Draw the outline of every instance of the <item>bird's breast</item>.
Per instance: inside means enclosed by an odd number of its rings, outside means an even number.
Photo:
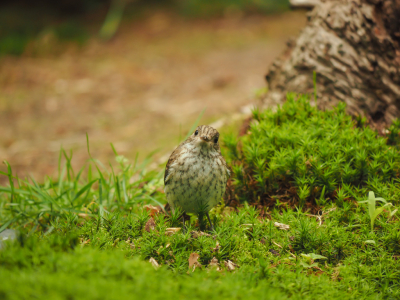
[[[204,203],[211,207],[218,203],[225,191],[227,177],[226,168],[222,157],[218,154],[199,155],[190,151],[181,154],[174,165],[174,175],[170,178],[165,190],[169,202],[174,206],[179,205],[187,212],[193,212]]]

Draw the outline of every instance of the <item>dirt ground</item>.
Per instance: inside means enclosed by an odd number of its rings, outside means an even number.
[[[201,111],[206,109],[200,123],[207,124],[239,112],[243,106],[255,102],[255,91],[265,86],[264,76],[269,65],[282,51],[288,38],[297,35],[306,22],[305,12],[289,12],[276,16],[233,17],[209,20],[188,20],[167,14],[158,13],[145,20],[124,23],[112,42],[105,43],[93,38],[81,48],[66,44],[60,53],[54,54],[46,50],[52,37],[44,37],[41,42],[43,51],[18,57],[4,57],[0,59],[0,159],[8,161],[19,176],[33,175],[40,182],[45,175],[55,175],[60,147],[73,150],[73,164],[80,167],[88,158],[85,133],[89,134],[92,156],[105,163],[113,160],[112,142],[118,152],[132,161],[138,151],[140,160],[152,151],[158,149],[158,158],[170,151],[187,132]],[[0,175],[0,182],[4,183],[5,177]],[[0,170],[6,170],[5,165],[1,165]]]

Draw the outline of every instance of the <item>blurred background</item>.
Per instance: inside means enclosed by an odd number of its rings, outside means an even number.
[[[248,112],[249,105],[257,104],[257,99],[265,86],[265,74],[269,65],[283,50],[289,38],[298,34],[306,22],[306,10],[291,11],[288,1],[284,0],[135,0],[38,0],[0,1],[0,159],[8,161],[20,178],[31,174],[39,181],[46,175],[50,176],[56,172],[60,148],[73,152],[72,164],[81,167],[88,158],[85,134],[89,136],[92,156],[105,163],[113,161],[114,154],[109,144],[113,143],[118,152],[133,161],[137,153],[139,162],[155,150],[154,159],[168,155],[185,135],[200,115],[200,124],[209,124]],[[0,182],[4,183],[8,179],[1,175]],[[5,165],[1,164],[0,170],[5,171]]]

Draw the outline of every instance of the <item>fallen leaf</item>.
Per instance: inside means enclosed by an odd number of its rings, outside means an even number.
[[[149,259],[149,261],[155,269],[158,269],[160,266],[156,260],[152,257]]]
[[[191,253],[189,257],[189,268],[191,268],[197,261],[199,257],[199,254],[195,253]]]
[[[182,229],[179,227],[177,228],[166,228],[165,234],[170,236],[171,235],[172,235],[180,231]]]
[[[149,211],[149,215],[152,217],[162,212],[164,210],[159,206],[155,206],[148,204],[150,205],[145,205],[144,208],[148,213]]]
[[[209,264],[211,266],[219,266],[218,259],[215,257],[213,257]]]
[[[145,230],[148,232],[153,231],[155,228],[155,224],[156,226],[154,219],[152,218],[150,218],[147,222],[145,226]]]
[[[278,256],[279,256],[279,252],[273,249],[269,249],[269,253],[270,251],[273,255]]]
[[[82,241],[82,245],[89,244],[90,243],[90,239]]]
[[[264,237],[260,240],[260,244],[261,243],[265,245],[266,241]]]
[[[319,270],[319,271],[314,272],[314,275],[319,277],[320,276],[325,273],[324,272],[323,270]]]
[[[89,215],[85,213],[78,213],[78,216],[85,219],[89,217]]]
[[[225,261],[224,260],[225,267],[226,267],[228,271],[232,271],[236,269],[237,265],[231,261],[229,260]]]
[[[337,281],[339,279],[340,269],[341,268],[338,267],[334,268],[334,272],[332,273],[331,278],[333,281]]]
[[[209,264],[209,267],[212,268],[216,268],[218,272],[219,271],[221,270],[221,269],[219,265],[218,259],[215,257],[213,257]]]
[[[202,232],[203,231],[191,231],[190,233],[192,238],[197,238],[201,236],[211,236],[210,234]]]
[[[201,267],[201,265],[198,261],[199,257],[199,254],[195,253],[191,253],[189,257],[189,269],[192,269],[192,273],[194,271],[196,267]]]
[[[159,256],[160,254],[161,251],[159,251],[165,247],[161,246],[160,247],[156,252]]]
[[[218,240],[216,243],[216,247],[212,249],[214,253],[215,252],[218,252],[220,248],[220,247]]]
[[[275,221],[274,226],[282,230],[289,230],[290,228],[290,226],[282,223],[276,222]]]

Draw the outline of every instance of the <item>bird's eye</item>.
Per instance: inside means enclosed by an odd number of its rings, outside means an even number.
[[[217,136],[214,140],[214,143],[217,143],[218,142],[218,138]]]
[[[196,137],[198,134],[198,130],[196,130],[194,134],[195,134]]]

